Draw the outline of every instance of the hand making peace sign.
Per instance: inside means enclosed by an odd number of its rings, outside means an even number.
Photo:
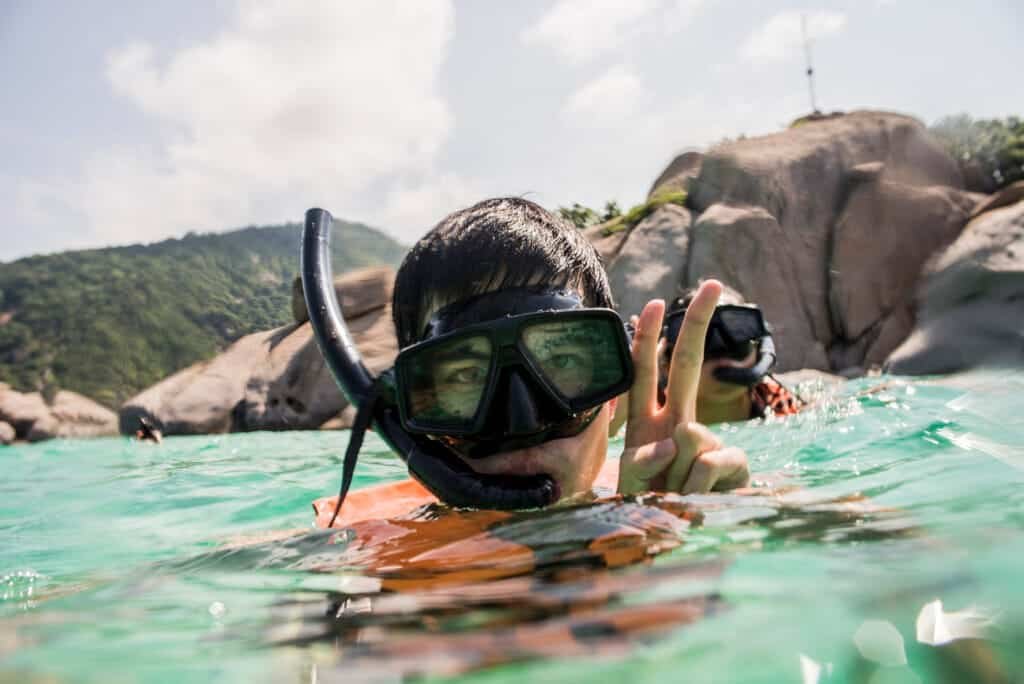
[[[618,491],[624,495],[654,490],[686,494],[746,486],[749,482],[749,469],[746,454],[737,447],[727,447],[705,426],[696,421],[696,405],[707,329],[722,290],[720,282],[710,280],[704,282],[688,307],[669,367],[665,404],[660,406],[657,395],[658,373],[658,344],[665,308],[664,300],[653,300],[644,307],[636,327],[632,349],[636,378],[630,391],[625,448],[620,462]]]

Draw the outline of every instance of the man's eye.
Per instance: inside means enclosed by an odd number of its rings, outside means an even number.
[[[462,368],[448,373],[445,377],[446,382],[453,383],[472,383],[481,381],[485,373],[484,369],[474,366]]]
[[[552,357],[548,361],[548,365],[561,370],[570,370],[579,368],[581,364],[581,360],[578,356],[570,354],[559,354]]]

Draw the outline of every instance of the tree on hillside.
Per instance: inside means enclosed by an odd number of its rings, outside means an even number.
[[[210,358],[243,335],[288,324],[291,320],[291,284],[298,268],[299,224],[251,228],[215,234],[195,234],[151,244],[68,252],[27,258],[0,265],[0,380],[20,391],[40,391],[51,397],[58,388],[76,391],[113,408],[140,390],[197,361]],[[333,268],[338,273],[370,264],[398,264],[406,249],[383,234],[361,224],[337,222],[343,237],[331,243]]]

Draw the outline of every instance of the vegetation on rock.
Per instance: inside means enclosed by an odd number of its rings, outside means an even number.
[[[604,234],[608,235],[622,231],[631,229],[652,213],[659,207],[666,204],[676,204],[680,206],[685,206],[687,195],[686,191],[670,190],[658,191],[644,202],[631,208],[626,212],[610,221],[604,227]]]
[[[560,216],[572,223],[581,230],[592,226],[604,224],[603,233],[607,235],[630,229],[652,213],[660,206],[671,203],[684,206],[688,194],[684,191],[666,189],[655,193],[644,202],[634,206],[624,213],[620,209],[618,203],[613,200],[606,202],[603,213],[575,202],[571,207],[559,207],[557,210]]]
[[[1005,119],[973,119],[966,113],[943,118],[930,127],[930,132],[937,137],[968,174],[975,170],[980,173],[987,186],[979,189],[991,192],[1024,178],[1024,119],[1017,117],[1009,117]]]
[[[280,326],[291,322],[291,283],[298,270],[300,226],[251,227],[222,234],[195,234],[151,244],[35,256],[0,265],[0,379],[20,391],[71,389],[112,407],[177,370],[214,355],[245,334]],[[363,225],[337,223],[344,238],[332,242],[333,262],[336,273],[371,264],[397,264],[406,250],[378,231]]]
[[[575,202],[571,207],[558,207],[558,214],[581,230],[591,226],[609,221],[621,215],[621,209],[615,200],[606,201],[603,213]]]

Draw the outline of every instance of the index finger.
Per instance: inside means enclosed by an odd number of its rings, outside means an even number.
[[[666,405],[677,423],[687,423],[696,421],[696,403],[705,343],[708,327],[722,290],[722,284],[715,280],[709,280],[702,283],[687,309],[674,349],[669,370],[668,385],[666,389]]]

